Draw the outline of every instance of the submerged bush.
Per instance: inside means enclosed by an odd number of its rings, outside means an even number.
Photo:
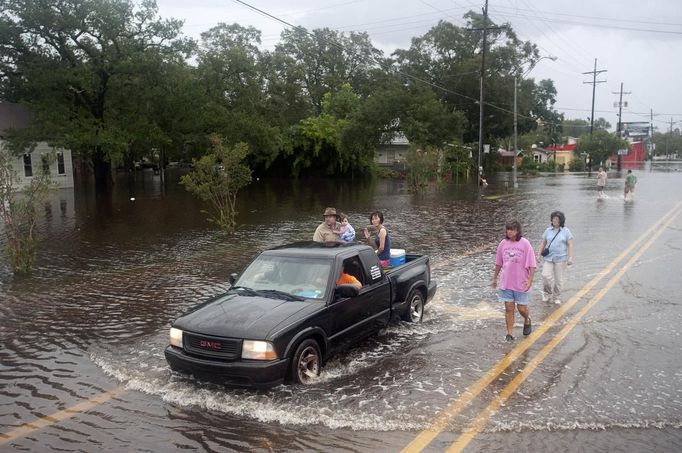
[[[4,148],[0,146],[0,215],[4,224],[3,232],[5,239],[5,243],[3,247],[3,256],[7,261],[15,274],[29,273],[34,263],[38,237],[36,230],[37,217],[36,206],[45,202],[50,185],[50,174],[45,172],[38,172],[32,178],[30,184],[26,187],[19,189],[20,182],[13,165],[14,156]]]

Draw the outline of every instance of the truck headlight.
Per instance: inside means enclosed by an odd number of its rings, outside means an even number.
[[[244,340],[242,348],[242,359],[263,360],[272,360],[277,359],[277,355],[272,344],[272,343],[266,341],[252,340]]]
[[[183,347],[183,331],[179,329],[172,327],[170,329],[170,343],[171,345],[176,347],[181,348]]]

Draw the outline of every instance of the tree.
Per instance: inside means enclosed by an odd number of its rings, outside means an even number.
[[[472,12],[465,14],[467,27],[463,28],[443,20],[423,36],[414,38],[410,48],[396,50],[394,54],[398,68],[405,73],[433,84],[436,95],[447,106],[449,111],[463,111],[469,126],[462,138],[464,142],[478,141],[478,129],[472,126],[479,124],[480,67],[483,38],[483,15]],[[487,65],[486,102],[499,108],[486,107],[485,138],[511,136],[513,128],[513,117],[510,113],[514,87],[514,77],[522,66],[538,59],[538,51],[535,45],[520,40],[508,25],[497,27],[489,21],[488,45],[489,49],[486,57]],[[533,82],[529,80],[520,91],[519,102],[521,115],[527,116],[536,104],[533,100],[534,91],[528,88]],[[524,124],[520,132],[524,132]]]
[[[335,93],[328,92],[324,96],[322,114],[302,119],[297,126],[291,130],[294,146],[291,151],[292,163],[292,174],[296,176],[303,170],[311,169],[329,175],[335,175],[344,174],[354,166],[353,150],[345,148],[342,143],[342,139],[349,124],[349,119],[358,111],[360,103],[358,96],[354,93],[350,84],[346,83]]]
[[[277,157],[283,145],[282,130],[290,125],[280,123],[267,107],[267,88],[268,84],[262,54],[258,47],[260,43],[260,32],[252,27],[243,27],[237,24],[226,25],[222,23],[201,34],[201,43],[199,51],[198,68],[202,84],[206,87],[208,97],[205,115],[206,129],[220,133],[228,143],[246,142],[251,150],[248,156],[250,167],[265,171]]]
[[[34,263],[38,238],[36,231],[37,216],[36,207],[45,201],[50,184],[49,173],[39,172],[32,177],[29,185],[21,192],[17,189],[19,180],[13,166],[14,156],[4,147],[0,145],[0,212],[4,225],[5,246],[4,255],[14,273],[19,274],[29,273]]]
[[[430,147],[422,149],[415,146],[411,146],[407,154],[405,163],[407,172],[407,181],[409,189],[414,192],[422,192],[429,186],[430,182],[436,180],[438,176],[438,167],[442,154],[442,150]]]
[[[567,119],[562,122],[562,126],[564,133],[568,136],[575,137],[579,137],[590,131],[590,126],[589,121],[581,119]]]
[[[81,156],[91,159],[98,189],[108,189],[111,185],[111,162],[120,159],[135,138],[121,125],[134,119],[131,113],[114,107],[129,92],[116,89],[134,81],[152,66],[143,64],[149,56],[159,65],[187,57],[192,49],[191,42],[180,38],[181,21],[157,19],[157,4],[152,0],[144,0],[136,7],[126,0],[3,0],[0,16],[0,47],[7,50],[0,69],[2,96],[9,100],[25,103],[30,107],[35,121],[34,136],[38,139],[49,136],[53,143],[70,149]]]
[[[652,154],[656,156],[671,156],[673,155],[682,156],[682,136],[679,129],[663,133],[659,132],[654,133],[653,140],[655,147],[655,149]]]
[[[239,143],[232,147],[226,146],[223,139],[216,134],[212,134],[209,138],[213,151],[194,161],[194,169],[189,173],[181,177],[181,183],[191,193],[210,204],[213,210],[209,215],[208,221],[216,223],[223,231],[230,233],[236,229],[236,203],[238,191],[251,182],[251,171],[243,162],[248,153],[248,146],[243,143]]]
[[[619,138],[604,130],[595,130],[592,135],[585,135],[579,139],[577,146],[577,151],[590,154],[591,162],[598,165],[606,161],[611,155],[616,153],[620,149],[627,149],[629,145],[625,140]]]
[[[276,52],[283,56],[289,68],[289,74],[295,74],[317,114],[322,114],[324,95],[329,92],[335,92],[345,83],[349,83],[362,98],[371,94],[370,70],[376,66],[383,53],[372,45],[368,34],[352,32],[347,35],[327,28],[317,29],[310,32],[300,27],[282,32],[282,42],[276,46]]]
[[[573,137],[579,137],[590,132],[590,123],[588,118],[587,120],[579,119],[567,119],[562,122],[563,131],[565,135]],[[593,122],[593,130],[607,130],[612,126],[603,118],[599,118]]]

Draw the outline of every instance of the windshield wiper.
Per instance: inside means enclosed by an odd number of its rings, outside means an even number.
[[[258,291],[256,291],[250,288],[242,286],[233,286],[228,290],[231,291],[237,291],[242,295],[253,296],[257,296],[259,295]]]
[[[256,293],[264,294],[270,296],[275,296],[282,299],[290,301],[302,301],[306,300],[304,297],[293,295],[292,294],[277,290],[260,290]]]

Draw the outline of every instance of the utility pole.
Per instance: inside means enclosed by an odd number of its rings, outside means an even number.
[[[670,129],[669,136],[666,141],[666,155],[665,160],[667,161],[669,158],[669,143],[672,139],[673,129],[673,119],[671,116],[670,123]]]
[[[654,136],[653,115],[653,109],[650,109],[650,122],[649,141],[649,145],[650,149],[649,149],[651,156],[651,162],[653,165],[653,158],[655,155],[655,151]]]
[[[477,180],[479,188],[481,183],[482,167],[481,159],[483,147],[484,131],[483,127],[484,119],[484,90],[485,68],[485,59],[487,43],[487,22],[488,0],[486,0],[484,9],[483,10],[483,31],[482,54],[481,64],[480,85],[479,114],[479,136],[478,157]]]
[[[622,110],[623,102],[622,100],[623,94],[629,95],[632,92],[623,92],[623,82],[621,82],[620,89],[620,96],[618,105],[619,107],[618,121],[617,130],[617,136],[621,139],[622,116]],[[621,170],[621,156],[620,151],[617,156],[617,171],[620,172]],[[612,92],[612,94],[619,94],[616,92]]]
[[[597,71],[597,60],[595,57],[594,66],[594,70],[590,72],[584,72],[583,74],[593,74],[593,82],[582,82],[585,84],[593,84],[592,97],[592,105],[590,121],[590,134],[591,136],[593,131],[594,117],[595,93],[596,83],[604,83],[607,81],[605,80],[596,81],[596,75],[603,72],[607,72],[607,70],[601,70]]]

